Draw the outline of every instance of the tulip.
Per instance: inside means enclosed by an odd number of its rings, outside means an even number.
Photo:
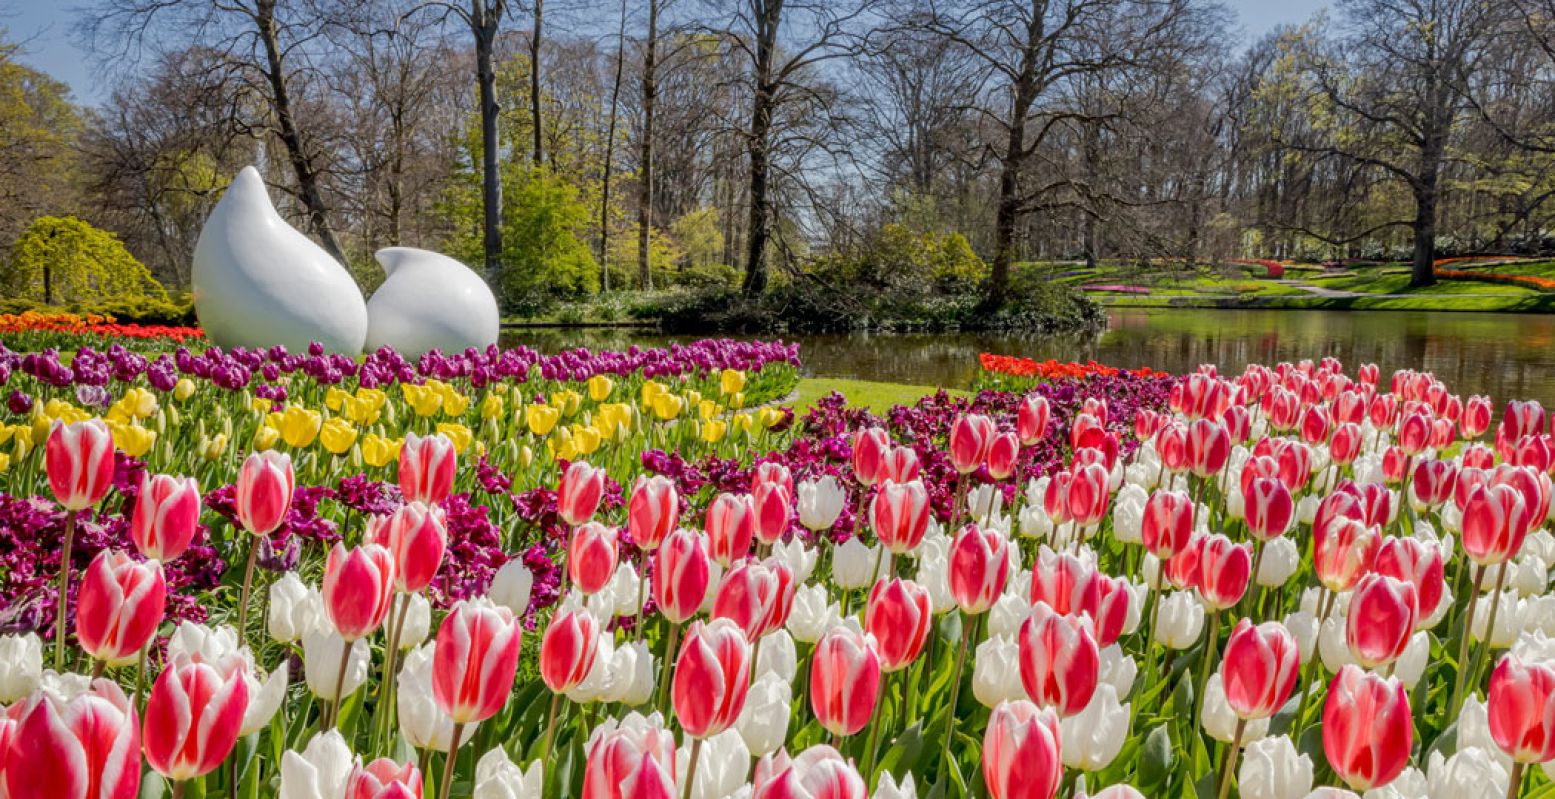
[[[596,522],[589,522],[576,528],[569,539],[567,565],[570,581],[586,595],[598,593],[609,584],[616,570],[618,551],[617,530]]]
[[[909,446],[893,446],[883,455],[880,467],[879,480],[889,479],[899,483],[905,483],[920,479],[922,468],[915,450]]]
[[[915,550],[921,542],[927,530],[930,514],[928,493],[923,483],[915,480],[907,483],[899,483],[886,479],[881,484],[871,504],[871,524],[882,546],[894,554],[906,554]]]
[[[1521,494],[1511,484],[1479,485],[1470,492],[1462,510],[1462,542],[1465,553],[1480,567],[1503,563],[1518,553],[1527,531],[1527,521],[1530,511]]]
[[[389,758],[379,758],[365,765],[358,762],[347,777],[345,799],[422,799],[422,775],[414,763],[401,764]]]
[[[0,706],[17,702],[29,696],[39,687],[43,674],[42,641],[36,633],[0,635]],[[3,760],[4,747],[0,745],[0,760]],[[0,769],[1,777],[4,769]]]
[[[1204,538],[1199,556],[1199,570],[1196,586],[1206,605],[1216,611],[1227,609],[1239,602],[1246,591],[1251,575],[1251,557],[1246,544],[1234,544],[1223,535],[1214,534]]]
[[[142,480],[140,493],[131,517],[131,536],[138,551],[147,558],[167,562],[177,558],[189,547],[197,530],[201,501],[198,485],[194,478],[147,474]]]
[[[963,613],[974,615],[986,612],[1004,589],[1009,565],[1007,540],[996,529],[983,530],[974,524],[969,524],[960,531],[952,542],[949,554],[949,584],[952,597]]]
[[[931,604],[928,591],[912,581],[894,578],[877,582],[870,592],[864,615],[864,630],[875,639],[882,669],[885,673],[893,673],[909,666],[921,652],[927,639],[932,622]]]
[[[1315,571],[1320,582],[1329,590],[1335,593],[1350,590],[1373,565],[1380,546],[1380,536],[1378,531],[1355,519],[1341,518],[1326,524],[1315,522],[1313,526],[1314,542],[1313,552]]]
[[[394,693],[395,709],[400,731],[410,745],[417,749],[427,749],[446,753],[452,748],[454,721],[439,705],[434,692],[434,664],[437,646],[435,641],[411,649],[404,657],[395,680],[397,689]],[[472,736],[476,722],[464,723],[462,738]]]
[[[384,547],[392,556],[394,564],[394,589],[403,593],[419,593],[431,584],[442,564],[448,537],[444,512],[441,507],[427,505],[418,501],[413,501],[399,507],[390,515],[369,517],[365,541]]]
[[[1306,799],[1312,787],[1313,765],[1310,756],[1298,753],[1288,735],[1257,739],[1244,749],[1238,777],[1239,792],[1243,799]]]
[[[39,691],[7,714],[14,720],[8,755],[0,752],[0,776],[9,799],[134,799],[139,793],[140,778],[141,734],[134,707],[114,682],[94,679],[83,692],[67,699],[49,690]]]
[[[232,654],[213,664],[189,659],[174,660],[158,677],[147,700],[143,734],[146,759],[155,771],[174,782],[181,782],[202,776],[216,769],[234,748],[250,701],[247,665],[240,656]]]
[[[751,504],[753,509],[754,533],[756,539],[769,546],[777,541],[787,533],[793,510],[792,492],[782,482],[772,483],[764,482],[755,484],[751,496]]]
[[[741,563],[725,574],[717,592],[712,615],[716,619],[728,619],[737,624],[749,640],[759,642],[762,637],[780,628],[785,624],[793,606],[795,587],[792,573],[786,564],[774,557],[765,561]]]
[[[1489,429],[1493,412],[1490,398],[1482,395],[1471,396],[1465,403],[1464,411],[1460,420],[1460,431],[1465,439],[1476,439]]]
[[[1109,489],[1110,478],[1108,468],[1097,462],[1074,468],[1067,495],[1069,518],[1078,527],[1088,527],[1096,524],[1104,518],[1110,496]]]
[[[743,710],[750,684],[751,652],[747,638],[735,623],[726,619],[716,619],[708,623],[694,622],[688,630],[675,663],[672,703],[676,716],[687,735],[699,740],[718,734],[733,725]],[[688,782],[694,774],[687,774]]]
[[[820,725],[835,736],[853,735],[862,730],[872,717],[879,692],[882,666],[872,638],[844,627],[837,627],[822,637],[812,653],[810,675],[810,705]]]
[[[55,613],[55,670],[62,669],[72,546],[77,518],[80,511],[95,505],[104,497],[111,486],[114,469],[113,437],[106,424],[94,419],[72,423],[54,422],[45,446],[45,469],[50,487],[57,500],[66,510],[65,527],[61,552]]]
[[[522,630],[509,611],[484,600],[460,602],[443,620],[438,630],[433,671],[432,689],[439,708],[458,725],[486,720],[499,711],[510,693],[518,661]],[[554,646],[549,654],[556,655]],[[547,638],[553,637],[548,629]]]
[[[628,530],[637,546],[649,552],[656,550],[679,522],[679,497],[673,481],[661,475],[639,476],[634,485],[632,495],[628,503]]]
[[[280,773],[279,799],[332,799],[345,796],[346,783],[354,766],[351,751],[338,731],[331,730],[313,735],[301,754],[290,750],[283,752]]]
[[[290,457],[283,453],[268,451],[251,454],[240,469],[235,488],[235,507],[241,526],[255,536],[268,535],[281,525],[290,506],[295,484],[295,477]]]
[[[797,502],[800,521],[803,526],[814,532],[830,529],[841,515],[846,497],[841,485],[833,475],[824,475],[799,483],[797,489]]]
[[[875,575],[883,564],[882,547],[878,544],[873,547],[865,546],[857,536],[848,539],[841,544],[833,544],[832,559],[832,582],[839,588],[846,590],[854,590],[872,585]]]
[[[1099,671],[1099,650],[1088,618],[1060,616],[1044,603],[1038,602],[1022,627],[1019,636],[1021,679],[1028,696],[1039,705],[1052,708],[1062,717],[1072,716],[1084,709],[1095,692]]]
[[[949,437],[949,452],[951,463],[962,476],[967,475],[976,470],[986,462],[995,432],[993,421],[989,417],[978,414],[966,414],[958,417],[952,425]]]
[[[1444,597],[1445,583],[1443,551],[1440,545],[1415,538],[1389,537],[1381,544],[1375,562],[1376,573],[1398,580],[1410,582],[1415,587],[1417,603],[1417,629],[1433,616]]]
[[[711,556],[721,567],[728,568],[737,560],[742,559],[749,553],[755,532],[755,508],[751,496],[726,493],[720,493],[707,509],[705,523],[709,539]]]
[[[1023,446],[1032,446],[1039,442],[1046,433],[1051,413],[1047,398],[1038,394],[1029,394],[1017,405],[1017,434]]]
[[[763,757],[755,767],[750,799],[866,799],[869,795],[867,783],[851,763],[831,746],[819,744],[806,749],[791,760],[783,750]]]
[[[1410,757],[1413,740],[1412,720],[1408,700],[1402,681],[1365,672],[1355,665],[1345,665],[1331,682],[1323,713],[1322,730],[1325,755],[1334,770],[1353,790],[1364,791],[1388,784],[1402,772]]]
[[[1268,541],[1283,535],[1289,528],[1294,519],[1295,506],[1290,493],[1283,482],[1277,479],[1257,478],[1244,488],[1245,517],[1251,536],[1260,541]]]
[[[599,624],[588,611],[566,611],[554,617],[543,635],[539,656],[539,668],[543,680],[553,693],[561,694],[577,686],[588,674],[598,653]]]
[[[1224,689],[1227,702],[1238,717],[1245,720],[1262,719],[1272,716],[1289,698],[1299,677],[1300,663],[1296,640],[1280,622],[1267,622],[1256,625],[1244,618],[1238,622],[1227,642],[1221,670]]]
[[[1526,662],[1514,654],[1508,654],[1499,661],[1491,676],[1487,703],[1490,732],[1496,745],[1514,761],[1513,796],[1524,766],[1531,763],[1541,763],[1555,758],[1555,666],[1547,662]]]
[[[666,538],[659,549],[652,576],[652,595],[662,614],[674,624],[682,624],[696,614],[708,589],[711,569],[706,540],[703,536],[691,530],[677,529]]]
[[[773,671],[764,671],[753,683],[748,693],[745,706],[735,725],[739,735],[752,754],[759,757],[777,751],[784,743],[789,729],[792,701],[792,681]]]
[[[884,429],[875,427],[858,431],[854,437],[852,448],[852,464],[855,478],[864,487],[873,486],[880,478],[880,472],[884,455],[892,446],[889,436]]]
[[[1141,525],[1141,538],[1146,549],[1164,562],[1188,546],[1193,534],[1193,502],[1185,492],[1165,490],[1159,490],[1152,494],[1146,504]]]
[[[442,432],[424,437],[409,432],[401,446],[398,463],[398,480],[401,491],[407,501],[421,501],[427,504],[438,504],[451,493],[456,467],[457,457],[453,440]]]
[[[1417,623],[1418,607],[1413,583],[1374,573],[1362,578],[1351,595],[1346,624],[1346,641],[1351,653],[1361,666],[1372,669],[1391,663],[1403,654]]]
[[[660,725],[655,714],[652,720],[636,717],[609,730],[593,739],[588,746],[581,799],[634,799],[645,796],[665,796],[644,790],[658,787],[662,784],[673,791],[676,769],[676,746],[673,734]]]
[[[528,612],[533,586],[534,577],[521,558],[511,558],[494,574],[487,597],[497,604],[508,609],[516,617],[524,616]]]
[[[322,588],[326,617],[344,640],[351,641],[365,637],[381,626],[388,612],[394,588],[395,570],[393,555],[384,547],[369,543],[348,550],[338,541],[326,561]]]
[[[163,619],[167,589],[160,564],[156,562],[137,563],[126,554],[104,548],[88,567],[79,590],[75,621],[76,633],[82,647],[91,657],[108,665],[120,666],[135,661],[154,635]]]
[[[988,449],[987,464],[990,475],[997,481],[1005,480],[1013,475],[1018,464],[1021,445],[1016,433],[1007,432],[994,435]]]
[[[520,768],[510,760],[501,746],[496,746],[479,759],[475,767],[473,799],[543,799],[543,763],[535,763],[526,771]]]
[[[603,493],[605,474],[604,469],[596,469],[585,461],[577,460],[570,463],[562,475],[557,492],[557,513],[570,527],[576,527],[590,520],[598,507]]]
[[[1119,702],[1117,689],[1113,684],[1102,683],[1098,687],[1094,698],[1081,712],[1060,720],[1061,755],[1065,766],[1091,772],[1105,769],[1116,759],[1128,738],[1128,729],[1131,714],[1130,705]],[[1092,799],[1107,795],[1107,791],[1093,795]]]
[[[1187,453],[1190,470],[1199,477],[1206,478],[1219,473],[1225,466],[1230,456],[1231,444],[1229,433],[1223,425],[1206,419],[1199,419],[1189,426],[1187,441]]]
[[[991,799],[1052,799],[1056,794],[1062,774],[1059,719],[1051,709],[1043,708],[1024,700],[1004,703],[995,708],[989,720],[982,747],[982,765],[985,784]]]

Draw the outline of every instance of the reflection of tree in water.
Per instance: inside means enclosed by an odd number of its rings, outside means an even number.
[[[1541,315],[1376,312],[1171,309],[1163,311],[1116,310],[1107,331],[1051,336],[956,333],[859,334],[780,337],[799,342],[806,376],[837,377],[962,388],[975,377],[979,352],[1065,361],[1097,361],[1128,369],[1143,366],[1183,373],[1205,363],[1215,363],[1223,374],[1236,375],[1248,364],[1333,356],[1352,367],[1365,362],[1378,363],[1385,376],[1400,368],[1431,370],[1462,395],[1489,394],[1499,403],[1512,398],[1536,399],[1555,407],[1555,318]],[[525,328],[504,330],[503,344],[527,344],[548,353],[571,348],[624,349],[629,346],[656,347],[694,340],[696,336],[669,336],[642,329]]]

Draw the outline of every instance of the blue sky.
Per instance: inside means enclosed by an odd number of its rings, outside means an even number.
[[[71,30],[80,14],[72,0],[0,0],[0,25],[9,29],[9,39],[24,41],[23,61],[68,83],[78,101],[95,105],[108,92],[93,72],[89,59],[71,43]],[[1331,5],[1331,0],[1223,0],[1238,15],[1243,32],[1249,37],[1255,37],[1280,24],[1304,22],[1315,12]]]

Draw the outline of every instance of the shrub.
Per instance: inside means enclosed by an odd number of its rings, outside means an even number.
[[[150,298],[166,301],[166,292],[143,265],[135,259],[115,236],[73,216],[47,217],[36,218],[18,237],[13,246],[0,283],[8,296],[29,299],[52,305],[112,300]]]

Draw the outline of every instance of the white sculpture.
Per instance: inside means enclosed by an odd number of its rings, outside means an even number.
[[[348,272],[327,252],[285,222],[272,206],[259,173],[250,165],[237,175],[206,221],[197,244],[192,271],[193,297],[198,318],[213,343],[223,346],[267,347],[280,344],[297,353],[316,340],[332,352],[360,353],[368,330],[368,311],[360,290]]]
[[[496,299],[483,279],[472,270],[455,259],[430,251],[404,247],[391,247],[378,250],[376,257],[387,273],[387,279],[367,303],[368,326],[366,344],[369,352],[387,344],[407,358],[415,358],[435,348],[445,353],[459,352],[470,346],[483,347],[497,342],[500,320]]]

